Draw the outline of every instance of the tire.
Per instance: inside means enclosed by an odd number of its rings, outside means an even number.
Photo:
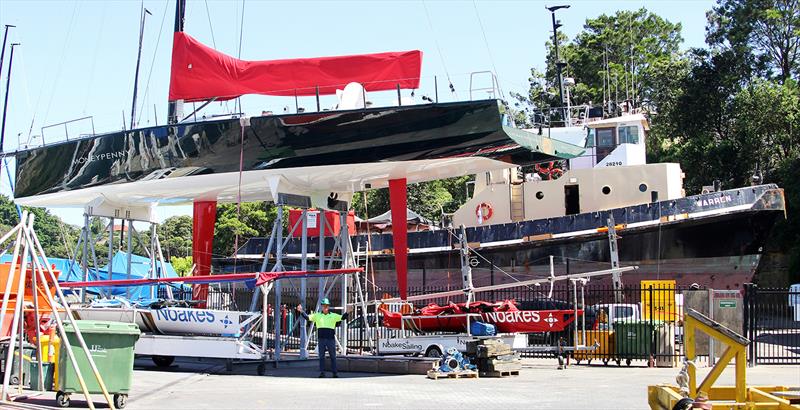
[[[18,385],[20,380],[19,381],[19,377],[16,375],[12,375],[10,379],[10,385]]]
[[[69,395],[65,393],[62,391],[58,391],[56,395],[56,402],[59,407],[65,408],[70,406],[70,400]]]
[[[672,410],[689,410],[691,409],[694,402],[691,398],[684,398],[680,400],[672,407]]]
[[[172,365],[176,357],[172,356],[162,356],[154,355],[153,357],[152,355],[152,360],[157,367],[168,367]]]
[[[630,367],[632,360],[633,359],[626,359],[626,364],[629,368]]]
[[[443,356],[440,348],[436,346],[432,346],[427,349],[425,353],[425,357],[434,358],[440,358]]]
[[[113,399],[115,408],[120,409],[121,409],[125,408],[127,401],[127,394],[114,394]]]
[[[257,374],[260,376],[264,376],[266,371],[266,368],[264,363],[260,363],[257,368]]]

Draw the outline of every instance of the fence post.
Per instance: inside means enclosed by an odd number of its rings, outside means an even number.
[[[653,286],[649,285],[648,289],[649,293],[649,323],[651,331],[650,336],[650,360],[648,360],[648,366],[650,367],[654,367],[655,347],[654,339],[655,335],[654,309]],[[651,366],[651,361],[653,361]]]
[[[752,283],[744,283],[743,308],[743,331],[744,335],[750,342],[747,349],[747,363],[749,367],[753,367],[753,354],[752,350],[753,342],[751,335],[751,311]]]
[[[753,283],[750,287],[752,294],[749,301],[750,301],[751,309],[749,317],[750,321],[749,326],[749,337],[750,342],[749,346],[751,353],[751,366],[755,366],[758,361],[758,351],[756,343],[758,326],[758,309],[758,286]]]

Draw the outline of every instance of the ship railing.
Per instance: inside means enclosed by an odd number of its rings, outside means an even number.
[[[596,120],[603,119],[599,117],[595,118],[590,116],[591,106],[587,105],[579,105],[575,106],[553,107],[542,109],[538,109],[533,112],[533,121],[532,123],[534,128],[552,128],[563,127],[584,126]]]

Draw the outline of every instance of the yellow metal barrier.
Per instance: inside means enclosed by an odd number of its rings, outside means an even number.
[[[697,405],[704,401],[704,407],[684,407],[688,408],[737,409],[757,409],[765,408],[774,409],[799,410],[800,406],[775,395],[790,390],[787,386],[746,387],[746,348],[750,341],[744,337],[694,310],[690,309],[684,320],[684,334],[686,365],[677,379],[682,386],[658,385],[648,386],[648,402],[652,410],[673,410],[676,404],[687,396],[694,399]],[[723,343],[727,348],[720,359],[701,383],[697,384],[695,361],[696,334],[698,330]],[[732,360],[735,360],[735,387],[714,387],[714,383]]]

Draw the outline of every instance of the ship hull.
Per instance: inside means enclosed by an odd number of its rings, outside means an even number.
[[[741,289],[744,283],[752,282],[766,242],[776,221],[785,217],[783,191],[775,185],[762,185],[614,209],[605,211],[505,224],[492,225],[466,229],[467,239],[474,251],[470,257],[474,286],[482,286],[545,277],[550,274],[550,255],[554,257],[554,274],[561,274],[594,271],[608,268],[611,260],[607,223],[612,216],[617,229],[619,258],[621,266],[638,266],[637,270],[623,274],[623,283],[638,286],[640,280],[673,279],[680,285],[696,284],[719,289]],[[411,288],[462,288],[457,232],[453,230],[409,232],[408,283]],[[397,285],[390,233],[370,237],[369,276],[383,289],[394,289]],[[267,240],[255,238],[249,241],[239,254],[255,255],[262,253]],[[363,235],[354,237],[354,249],[367,249],[367,237]],[[289,244],[288,253],[299,253],[299,238]],[[308,252],[314,254],[317,249],[317,240],[309,242]],[[593,283],[610,283],[610,277],[592,279]],[[332,249],[333,241],[330,237],[325,249]]]

